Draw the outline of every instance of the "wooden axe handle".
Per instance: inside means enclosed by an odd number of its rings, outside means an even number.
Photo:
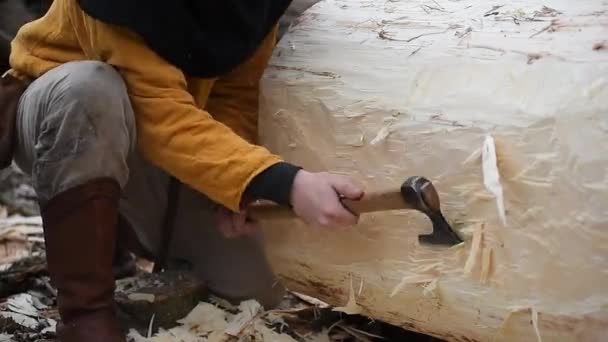
[[[356,214],[401,209],[407,209],[411,207],[406,204],[399,190],[395,191],[372,193],[365,194],[363,198],[359,200],[353,200],[343,199],[342,202],[347,209]],[[258,220],[263,220],[287,218],[296,218],[294,212],[289,208],[271,204],[251,205],[248,210],[251,217]]]
[[[359,200],[342,199],[342,204],[352,212],[356,214],[360,214],[373,212],[394,210],[401,209],[406,209],[411,208],[404,200],[400,190],[395,191],[379,192],[365,194],[363,198]]]

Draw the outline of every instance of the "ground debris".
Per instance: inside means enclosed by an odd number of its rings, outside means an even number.
[[[168,271],[161,273],[141,273],[133,277],[118,280],[116,290],[115,298],[118,306],[124,316],[125,320],[130,321],[129,325],[134,326],[142,333],[149,330],[156,332],[160,328],[168,329],[175,326],[178,320],[186,315],[201,301],[206,298],[206,289],[202,281],[190,273],[173,271]],[[151,317],[155,320],[150,324]]]
[[[36,200],[37,198],[34,190],[31,185],[31,179],[17,168],[15,165],[11,165],[11,166],[0,171],[0,205],[5,205],[9,212],[10,213],[16,213],[28,216],[39,215],[39,208]]]
[[[431,337],[411,332],[358,315],[335,311],[329,304],[301,293],[288,293],[277,308],[267,310],[254,300],[246,300],[240,303],[232,303],[224,299],[207,294],[204,284],[185,271],[170,271],[157,274],[152,273],[153,263],[143,259],[137,259],[138,272],[135,276],[117,281],[116,298],[118,314],[122,324],[129,328],[129,342],[191,342],[208,341],[253,342],[257,341],[292,342],[422,341],[426,342],[439,341]],[[28,179],[14,170],[9,169],[0,173],[0,180],[5,180],[0,188],[0,214],[0,341],[47,342],[56,341],[56,327],[59,317],[56,307],[56,291],[51,284],[47,273],[42,225]]]
[[[246,300],[236,306],[220,298],[210,296],[208,300],[200,303],[182,319],[177,321],[178,325],[170,329],[161,329],[153,334],[146,334],[134,329],[129,332],[129,342],[167,342],[172,341],[199,342],[242,342],[268,341],[277,342],[331,342],[335,341],[354,342],[387,341],[435,342],[442,341],[428,336],[411,332],[357,315],[347,315],[333,310],[329,307],[323,308],[300,299],[292,293],[288,293],[277,309],[265,310],[256,300]]]
[[[41,221],[39,217],[23,217],[19,215],[7,216],[8,210],[0,206],[0,297],[5,297],[17,293],[23,292],[35,286],[36,279],[46,274],[46,268],[43,233],[41,225]]]
[[[45,303],[49,299],[37,292],[33,291],[30,293],[22,293],[9,297],[0,307],[0,328],[3,333],[7,333],[11,335],[15,341],[24,341],[54,338],[57,321],[56,313],[50,306]]]

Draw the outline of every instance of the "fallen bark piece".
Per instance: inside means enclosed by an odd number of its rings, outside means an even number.
[[[177,325],[177,321],[185,316],[202,300],[206,297],[206,288],[203,282],[193,275],[186,272],[169,271],[161,273],[143,273],[134,277],[117,280],[117,287],[115,296],[118,306],[137,327],[141,331],[147,331],[152,317],[154,317],[152,331],[157,331],[159,327],[167,329]]]
[[[608,3],[600,1],[536,0],[492,4],[481,0],[392,1],[324,0],[311,7],[281,39],[261,83],[259,130],[262,144],[288,161],[312,171],[329,171],[354,177],[370,191],[397,189],[408,176],[425,176],[436,185],[446,218],[466,242],[450,249],[419,244],[418,235],[431,231],[429,219],[411,210],[363,214],[358,225],[350,229],[312,229],[296,219],[262,221],[269,258],[289,289],[318,298],[338,308],[453,341],[602,341],[608,334],[608,197],[608,55],[604,49],[592,50],[593,45],[606,40],[608,32]]]

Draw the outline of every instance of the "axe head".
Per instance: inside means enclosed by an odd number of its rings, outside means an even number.
[[[433,227],[432,234],[419,235],[419,242],[423,244],[436,245],[445,245],[452,246],[464,242],[453,229],[441,213],[439,197],[435,188],[429,180],[423,177],[415,176],[407,179],[401,186],[401,194],[404,200],[411,208],[422,212],[431,220]]]

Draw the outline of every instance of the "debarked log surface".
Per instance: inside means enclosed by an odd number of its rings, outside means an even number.
[[[608,339],[608,5],[606,1],[532,0],[495,3],[478,0],[379,1],[359,0],[323,0],[304,13],[280,41],[262,82],[260,130],[261,143],[290,161],[314,171],[329,171],[350,175],[372,190],[397,188],[408,176],[421,175],[431,179],[439,191],[445,216],[466,242],[450,248],[420,245],[417,236],[430,231],[430,223],[422,214],[408,210],[363,215],[358,226],[345,229],[313,229],[296,220],[277,220],[264,222],[269,253],[276,270],[290,288],[325,300],[346,312],[361,314],[454,341],[598,341]]]

